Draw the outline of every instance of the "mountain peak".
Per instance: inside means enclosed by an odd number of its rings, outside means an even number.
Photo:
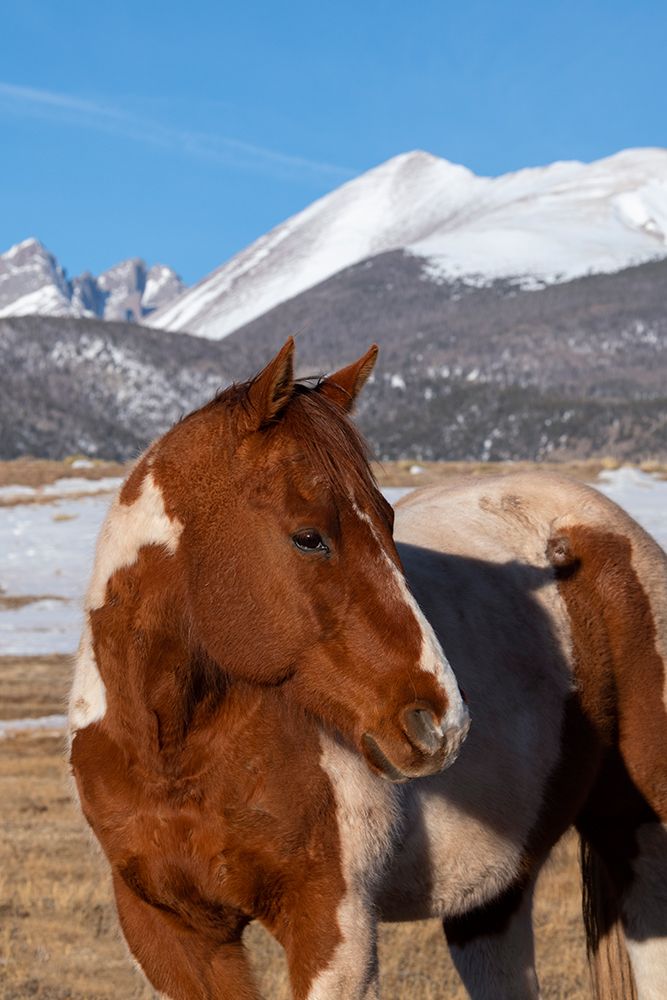
[[[424,276],[436,281],[463,280],[486,284],[501,279],[547,283],[599,272],[608,272],[667,255],[667,150],[628,150],[589,164],[573,161],[528,168],[496,177],[480,177],[467,168],[418,149],[401,153],[341,186],[272,230],[150,318],[149,325],[218,339],[347,267],[382,253],[401,250],[422,258]]]
[[[83,316],[139,322],[159,306],[164,305],[180,294],[185,286],[176,273],[164,265],[150,268],[138,257],[122,261],[108,269],[97,278],[87,272],[69,281],[54,255],[35,237],[29,237],[0,255],[0,316],[26,315]]]
[[[31,236],[12,246],[3,256],[7,255],[11,256],[20,251],[31,249],[38,249],[45,250],[44,245],[36,238]]]

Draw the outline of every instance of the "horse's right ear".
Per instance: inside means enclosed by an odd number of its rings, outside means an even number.
[[[289,401],[294,389],[294,370],[293,363],[295,344],[291,336],[278,353],[252,381],[248,390],[250,430],[257,430],[274,420]]]
[[[318,390],[339,406],[345,412],[350,412],[358,395],[369,377],[375,365],[379,349],[374,343],[365,354],[355,362],[324,379],[319,385]]]

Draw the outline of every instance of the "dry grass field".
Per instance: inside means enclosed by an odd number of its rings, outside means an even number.
[[[619,468],[620,464],[615,458],[602,458],[568,462],[463,462],[432,461],[418,462],[407,460],[388,461],[382,463],[372,462],[373,470],[380,486],[418,486],[429,485],[465,475],[480,476],[495,474],[505,474],[516,471],[554,471],[593,483],[601,471]],[[100,460],[87,460],[83,468],[77,461],[77,455],[60,461],[27,457],[0,462],[0,488],[16,485],[32,487],[38,489],[62,479],[72,478],[93,480],[110,477],[123,477],[128,471],[131,464]],[[667,465],[655,462],[643,462],[638,467],[645,471],[654,473],[662,477],[667,476]],[[20,503],[31,502],[22,497]]]
[[[155,996],[134,970],[119,936],[103,860],[96,850],[71,799],[62,732],[47,732],[0,737],[0,800],[2,804],[0,848],[0,997],[4,1000],[21,1000],[32,997],[42,1000],[148,1000]],[[536,917],[539,967],[545,1000],[584,1000],[588,995],[582,930],[579,912],[579,880],[574,839],[567,839],[557,850],[541,880]],[[437,921],[382,927],[380,941],[383,998],[394,1000],[462,1000],[465,996],[447,954]],[[69,673],[68,657],[0,658],[0,704],[4,718],[56,714],[63,709]],[[264,996],[276,1000],[288,1000],[289,993],[281,950],[260,927],[251,927],[246,938]]]
[[[77,462],[77,455],[61,461],[24,457],[0,462],[0,487],[18,485],[38,488],[52,483],[59,479],[66,478],[96,479],[123,475],[128,467],[115,461],[85,460],[83,466]]]

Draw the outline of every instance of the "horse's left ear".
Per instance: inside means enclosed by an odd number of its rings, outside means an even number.
[[[294,391],[294,368],[293,364],[295,345],[291,336],[277,354],[253,380],[248,389],[248,398],[252,414],[252,430],[257,430],[271,422],[288,403]]]
[[[351,410],[358,395],[373,370],[377,357],[379,348],[374,343],[369,349],[359,360],[329,376],[320,383],[318,391],[337,404],[347,413]]]

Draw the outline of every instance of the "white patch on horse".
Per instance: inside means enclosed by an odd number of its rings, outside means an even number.
[[[121,503],[119,495],[114,501],[101,531],[97,546],[94,568],[86,603],[89,610],[104,606],[107,582],[116,571],[134,563],[141,548],[148,545],[163,545],[172,556],[176,552],[183,526],[178,520],[171,518],[166,514],[162,492],[149,471],[143,479],[139,495],[133,503],[128,505]]]
[[[492,781],[510,779],[515,757],[496,745],[490,745],[473,727],[460,757],[453,768],[427,779],[399,786],[406,819],[401,851],[394,858],[381,891],[382,918],[391,920],[454,916],[494,900],[515,881],[521,869],[525,839],[534,821],[533,809],[522,801],[520,789],[496,788]],[[499,757],[489,769],[489,752]]]
[[[69,701],[69,731],[73,733],[104,717],[106,710],[106,690],[98,669],[94,654],[89,619],[87,614],[75,662],[75,673]]]
[[[307,995],[307,1000],[371,1000],[378,995],[374,957],[375,953],[376,918],[372,904],[373,893],[382,868],[391,852],[396,818],[396,789],[371,774],[366,765],[355,752],[338,743],[328,735],[320,733],[321,752],[320,764],[329,776],[336,801],[336,818],[340,840],[342,871],[346,889],[337,909],[336,917],[342,938],[328,966],[317,975]]]
[[[396,589],[403,602],[409,607],[417,621],[422,639],[419,668],[435,677],[444,690],[447,701],[447,709],[444,717],[440,722],[443,733],[448,731],[457,733],[456,744],[452,743],[451,748],[452,756],[463,741],[470,727],[470,716],[462,697],[456,678],[439,641],[433,629],[410,590],[404,576],[386,552],[371,518],[353,502],[353,508],[358,517],[369,526],[372,535],[378,544],[381,557],[390,571]]]
[[[105,605],[107,583],[115,572],[135,562],[141,549],[148,545],[162,546],[172,555],[176,552],[183,526],[179,521],[168,516],[165,509],[163,496],[150,471],[143,479],[138,497],[132,504],[122,504],[119,495],[114,499],[101,530],[97,544],[93,571],[85,603],[86,619],[75,663],[75,670],[69,705],[69,724],[70,734],[103,718],[106,710],[106,692],[95,658],[90,622],[90,612]]]
[[[622,905],[627,948],[637,989],[638,1000],[663,1000],[667,995],[667,937],[665,933],[667,902],[667,825],[654,822],[642,825],[636,833],[638,852],[632,863],[634,879]]]

